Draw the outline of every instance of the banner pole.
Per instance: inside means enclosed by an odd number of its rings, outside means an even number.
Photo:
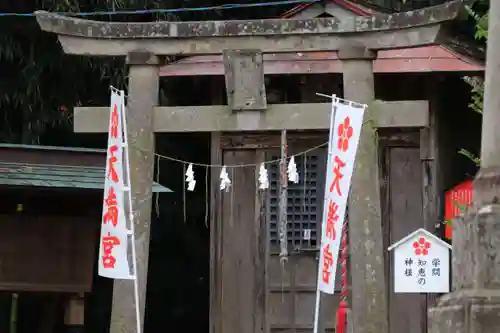
[[[319,319],[320,303],[321,291],[317,287],[315,304],[314,313],[314,326],[313,333],[318,333],[319,325]]]
[[[139,299],[139,291],[137,267],[136,246],[135,233],[134,216],[132,204],[132,195],[130,169],[131,169],[129,156],[128,133],[124,91],[120,91],[122,106],[123,135],[124,139],[123,141],[124,145],[124,153],[126,161],[125,166],[125,170],[127,175],[127,179],[129,210],[129,215],[130,227],[129,231],[131,235],[132,255],[132,265],[134,289],[135,312],[136,316],[136,333],[141,333],[142,329]]]

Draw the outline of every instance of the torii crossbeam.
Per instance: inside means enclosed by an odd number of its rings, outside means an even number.
[[[97,22],[62,16],[45,12],[36,12],[37,20],[44,31],[56,33],[65,52],[69,54],[93,56],[126,56],[129,67],[128,111],[129,115],[130,144],[140,146],[142,150],[131,150],[131,185],[134,190],[133,205],[136,215],[136,239],[142,315],[144,310],[149,242],[150,211],[154,145],[154,132],[201,131],[217,132],[234,131],[255,131],[289,129],[327,129],[329,104],[267,105],[263,82],[262,53],[325,51],[338,51],[344,74],[344,98],[370,105],[367,114],[373,121],[364,123],[353,180],[349,214],[353,295],[353,319],[356,333],[373,333],[388,332],[387,296],[384,269],[377,150],[372,127],[428,127],[428,101],[374,102],[374,80],[372,65],[377,50],[439,44],[445,36],[446,23],[456,18],[463,7],[465,0],[455,0],[442,5],[408,12],[370,17],[357,17],[340,21],[334,18],[291,20],[280,19],[240,21],[122,23]],[[229,106],[181,107],[158,107],[158,74],[164,55],[222,54],[226,55],[226,78]],[[134,332],[132,285],[117,280],[114,288],[111,333]],[[107,132],[108,108],[82,108],[75,109],[75,132]],[[212,333],[235,333],[226,326],[211,325]],[[245,328],[245,332],[260,332],[260,325]]]

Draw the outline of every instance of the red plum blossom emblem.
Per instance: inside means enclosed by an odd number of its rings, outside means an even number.
[[[421,255],[425,256],[428,255],[430,247],[431,247],[431,243],[427,241],[424,237],[420,237],[417,242],[416,240],[413,244],[414,251],[416,255]]]
[[[342,123],[338,126],[338,149],[344,152],[346,152],[349,148],[349,140],[353,135],[353,128],[350,124],[350,118],[346,117]]]

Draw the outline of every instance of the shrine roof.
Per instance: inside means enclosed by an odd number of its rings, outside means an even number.
[[[379,51],[377,57],[373,63],[373,73],[452,72],[484,72],[484,65],[482,61],[470,56],[458,53],[446,47],[438,45]],[[264,54],[264,74],[309,74],[342,73],[341,62],[338,58],[337,52],[315,52],[268,54]],[[162,67],[160,71],[160,76],[192,76],[215,75],[224,75],[224,66],[222,56],[197,56],[185,58]]]
[[[74,147],[64,147],[8,144],[0,144],[0,185],[15,186],[45,187],[50,188],[97,189],[104,190],[105,168],[104,166],[106,150]],[[92,154],[91,158],[102,162],[100,166],[82,165],[75,165],[68,160],[68,163],[53,163],[58,159],[54,156],[59,153],[77,160],[82,159],[82,154]],[[173,192],[170,189],[154,182],[152,190],[156,193],[163,192]],[[26,162],[12,161],[17,159],[26,160]]]
[[[360,16],[369,16],[381,13],[390,13],[388,10],[376,5],[366,3],[360,4],[355,1],[345,0],[328,0],[323,3],[332,3],[339,6]],[[303,11],[315,5],[315,2],[306,3],[300,4],[283,13],[279,18],[290,18]]]
[[[458,37],[454,37],[446,40],[446,44],[440,45],[432,45],[409,48],[400,48],[378,51],[373,67],[375,73],[447,72],[484,72],[484,51]],[[341,63],[335,50],[328,52],[304,52],[264,54],[264,74],[309,74],[342,73]],[[280,19],[301,18],[310,18],[323,14],[332,15],[343,15],[370,18],[374,18],[384,14],[377,8],[347,0],[328,0],[319,3],[315,2],[298,5],[281,15]],[[222,56],[218,55],[200,55],[181,59],[164,66],[160,71],[160,76],[187,76],[224,75],[224,66]],[[451,3],[463,5],[464,1],[452,1]]]

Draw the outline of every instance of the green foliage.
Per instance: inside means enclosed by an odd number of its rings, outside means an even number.
[[[472,87],[472,93],[471,102],[469,106],[472,110],[480,114],[484,113],[483,112],[484,87],[484,82],[482,78],[478,77],[469,77],[467,76],[463,79]]]
[[[0,65],[3,71],[0,80],[0,142],[7,142],[31,144],[40,143],[40,136],[51,129],[63,126],[70,128],[72,118],[71,111],[74,106],[86,103],[92,104],[93,100],[103,95],[99,90],[107,91],[106,78],[119,77],[113,82],[119,82],[123,75],[116,66],[116,60],[92,59],[64,55],[54,35],[43,33],[39,28],[34,18],[26,17],[1,17],[0,22]],[[42,1],[11,2],[12,6],[0,6],[0,12],[31,12],[37,9],[57,11],[77,10],[76,4],[68,0],[60,2]]]
[[[55,35],[42,32],[33,17],[0,17],[0,65],[2,69],[0,79],[0,142],[36,144],[43,140],[44,135],[54,129],[66,128],[71,133],[73,107],[80,105],[106,105],[109,101],[109,92],[108,88],[110,84],[122,88],[126,86],[126,76],[123,59],[83,57],[64,55]],[[39,9],[61,12],[76,12],[178,8],[217,5],[230,2],[226,0],[28,0],[24,1],[3,1],[0,5],[0,12],[30,13]],[[102,17],[91,17],[94,20],[147,21],[174,20],[192,20],[227,19],[276,16],[288,6],[276,6],[238,10],[212,11],[178,13],[174,14],[166,13],[151,15],[118,15]]]
[[[476,28],[475,38],[478,40],[485,40],[486,42],[488,35],[488,12],[482,13],[473,9],[469,6],[466,6],[466,8],[469,13],[474,19],[476,23],[475,29]],[[483,4],[484,5],[488,4],[487,3],[486,1],[482,1],[479,5]]]
[[[469,159],[478,167],[480,166],[480,158],[474,154],[469,151],[464,149],[461,149],[457,152],[460,154],[468,158]]]
[[[472,9],[471,7],[467,7],[468,12],[474,19],[476,23],[475,28],[476,28],[475,39],[487,41],[488,31],[487,33],[488,23],[488,14],[487,7],[489,3],[488,1],[480,1],[478,4],[480,11]],[[470,85],[472,92],[471,102],[469,106],[472,110],[481,114],[483,113],[484,97],[484,80],[480,77],[470,77],[464,77],[464,81]],[[480,159],[470,152],[462,149],[458,152],[467,157],[478,166],[480,166]]]

